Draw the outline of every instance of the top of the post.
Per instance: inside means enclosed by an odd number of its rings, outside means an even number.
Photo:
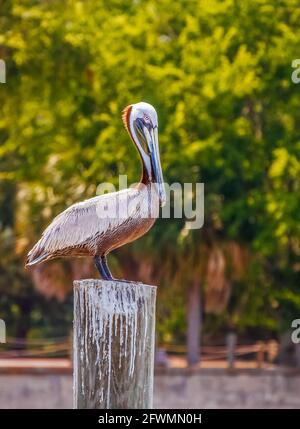
[[[122,288],[132,288],[147,289],[149,288],[155,290],[156,290],[158,286],[145,284],[141,282],[127,281],[110,280],[96,279],[84,279],[80,280],[74,280],[73,284],[75,288],[82,287],[90,287],[109,288],[113,287]]]
[[[157,286],[148,285],[138,282],[130,282],[114,280],[109,281],[97,279],[74,280],[74,288],[75,296],[81,301],[87,303],[98,303],[102,310],[111,314],[123,314],[136,313],[139,303],[144,302],[155,302]]]

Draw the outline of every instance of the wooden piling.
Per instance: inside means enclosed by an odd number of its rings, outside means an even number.
[[[264,363],[264,360],[265,346],[263,341],[258,341],[257,344],[257,353],[256,357],[257,363],[257,368],[262,368]]]
[[[226,338],[227,354],[227,358],[228,368],[230,369],[234,369],[235,363],[235,352],[237,341],[237,337],[236,333],[232,332],[228,333]]]
[[[74,408],[113,409],[135,409],[152,408],[154,360],[156,287],[137,283],[97,280],[83,280],[74,282],[74,338],[73,342],[74,366]]]

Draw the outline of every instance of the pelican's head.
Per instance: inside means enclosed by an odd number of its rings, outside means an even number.
[[[158,141],[158,120],[156,111],[152,105],[144,102],[140,102],[129,106],[124,109],[122,118],[125,126],[131,137],[138,149],[147,172],[150,179],[157,184],[158,192],[161,206],[165,205],[166,197],[160,160]]]

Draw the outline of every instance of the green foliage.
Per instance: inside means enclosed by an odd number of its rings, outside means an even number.
[[[159,114],[161,157],[166,182],[205,182],[206,222],[203,231],[182,232],[183,223],[176,220],[158,222],[151,234],[152,240],[145,238],[142,242],[158,271],[166,272],[161,256],[165,254],[168,261],[176,261],[173,273],[175,279],[179,259],[184,265],[187,254],[195,255],[185,270],[195,270],[205,256],[199,246],[233,240],[247,247],[253,256],[246,278],[238,282],[232,281],[232,296],[227,310],[218,319],[242,328],[258,326],[278,331],[300,312],[297,288],[299,283],[300,227],[299,173],[300,169],[300,87],[291,82],[291,61],[299,56],[300,34],[300,9],[296,0],[284,0],[273,3],[267,0],[214,0],[209,2],[204,0],[154,0],[68,1],[6,0],[1,3],[0,29],[0,56],[7,62],[7,84],[0,86],[0,185],[13,190],[1,199],[0,226],[5,225],[12,217],[16,240],[22,240],[22,252],[33,243],[53,216],[71,203],[95,194],[96,185],[103,181],[116,181],[117,174],[128,174],[129,180],[136,181],[139,176],[139,162],[121,122],[120,113],[126,105],[142,100],[155,104]],[[176,289],[184,300],[185,287]],[[182,320],[175,303],[172,311]],[[165,334],[165,327],[161,316],[161,331]],[[166,279],[164,287],[174,287]],[[169,302],[160,313],[168,312]],[[8,266],[3,276],[11,275]]]

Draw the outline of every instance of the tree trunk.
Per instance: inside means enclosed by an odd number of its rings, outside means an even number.
[[[189,290],[187,312],[187,356],[188,364],[191,365],[198,363],[200,360],[200,342],[201,320],[201,308],[200,285],[200,279],[197,277],[195,277],[192,285]]]

